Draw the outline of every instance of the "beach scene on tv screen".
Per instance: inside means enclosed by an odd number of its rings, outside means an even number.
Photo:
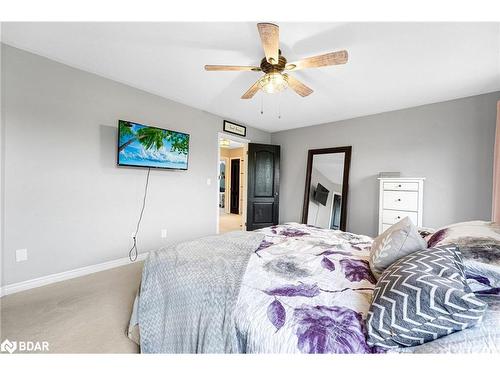
[[[119,133],[118,164],[123,165],[163,168],[180,169],[187,169],[188,161],[189,135],[168,130],[151,127],[131,122],[119,120]]]

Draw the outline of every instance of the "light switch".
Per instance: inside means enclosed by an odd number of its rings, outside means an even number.
[[[206,181],[206,183],[209,187],[211,184],[211,180],[209,177]]]
[[[166,238],[167,236],[167,231],[166,229],[162,229],[161,232],[161,238]]]
[[[25,261],[28,259],[27,249],[19,249],[17,250],[16,251],[16,262],[20,262]]]

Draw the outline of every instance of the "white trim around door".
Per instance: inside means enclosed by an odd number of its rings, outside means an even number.
[[[243,144],[244,152],[244,158],[243,167],[245,172],[244,176],[245,180],[243,191],[243,207],[239,210],[242,214],[242,226],[243,230],[246,230],[246,207],[247,201],[246,197],[247,191],[247,172],[248,162],[247,158],[248,152],[248,145],[252,141],[249,139],[243,138],[225,133],[219,132],[217,135],[217,183],[219,183],[219,174],[221,154],[220,153],[220,138],[229,139]],[[217,184],[216,195],[216,234],[219,234],[220,217],[219,212],[219,187]],[[228,192],[226,188],[226,196]]]

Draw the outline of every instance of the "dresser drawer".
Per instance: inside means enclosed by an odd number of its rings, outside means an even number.
[[[416,182],[384,182],[383,185],[383,189],[386,190],[394,190],[413,191],[418,191],[419,184]]]
[[[382,215],[382,223],[385,224],[390,224],[390,225],[394,224],[398,222],[402,219],[406,217],[409,217],[412,222],[417,226],[418,224],[418,216],[417,212],[402,211],[394,210],[383,210]]]
[[[408,191],[400,191],[384,190],[383,195],[383,209],[388,209],[406,211],[418,211],[418,192]]]

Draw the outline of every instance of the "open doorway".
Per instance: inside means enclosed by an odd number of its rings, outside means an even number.
[[[235,137],[230,137],[224,134],[219,134],[219,152],[218,171],[219,175],[218,220],[218,233],[224,233],[237,230],[245,230],[246,204],[246,186],[247,182],[246,165],[247,143],[241,141]]]

